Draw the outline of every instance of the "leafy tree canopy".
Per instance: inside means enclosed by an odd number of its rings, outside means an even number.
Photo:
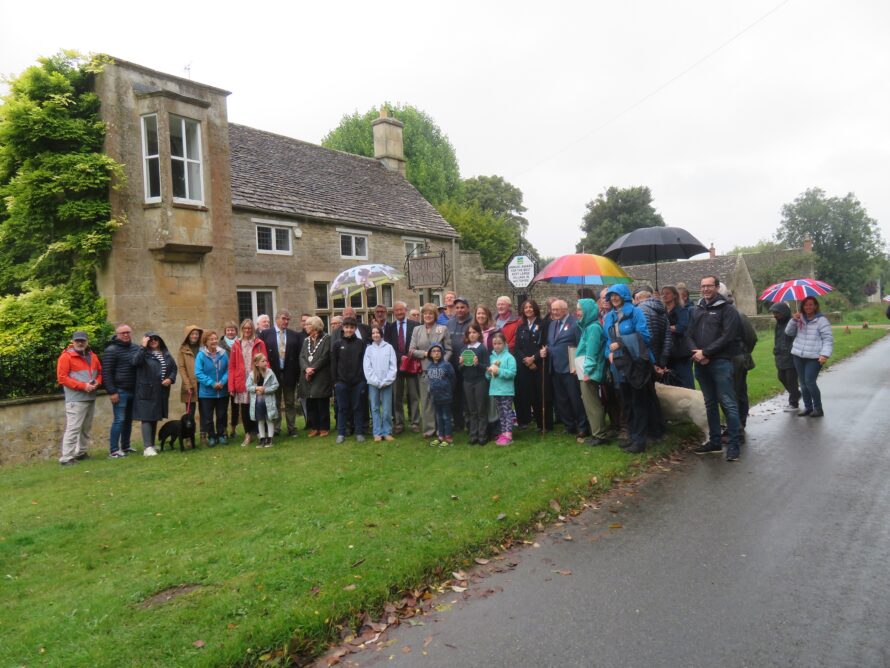
[[[642,227],[665,226],[663,218],[652,205],[652,197],[650,189],[644,186],[621,188],[612,186],[586,205],[587,211],[583,218],[581,229],[584,235],[576,247],[576,251],[601,255],[616,239],[625,234]]]
[[[406,177],[429,202],[436,206],[458,193],[460,186],[460,178],[457,158],[453,147],[447,137],[428,114],[410,105],[391,105],[387,103],[388,115],[404,123],[403,142],[406,161]],[[341,119],[340,124],[323,138],[322,145],[328,148],[369,157],[374,157],[372,121],[380,116],[376,109],[372,109],[363,114],[356,112]]]
[[[806,238],[812,239],[817,259],[816,265],[818,277],[826,281],[855,301],[862,301],[865,285],[881,271],[884,246],[877,223],[868,213],[852,192],[841,197],[828,197],[822,189],[812,187],[800,195],[793,202],[782,206],[782,217],[776,238],[792,247],[800,246]]]
[[[440,213],[457,231],[461,236],[461,248],[469,250],[476,250],[480,252],[483,266],[490,269],[502,269],[518,246],[520,239],[519,231],[513,222],[482,208],[477,203],[465,203],[455,200],[448,200],[437,207]]]
[[[785,250],[787,247],[785,243],[772,239],[760,239],[755,244],[748,246],[736,246],[726,253],[728,255],[733,255],[755,253],[771,252]]]
[[[520,214],[526,213],[526,208],[523,204],[523,194],[520,188],[513,185],[500,176],[480,176],[464,179],[462,183],[462,200],[469,204],[474,202],[482,209],[503,217],[514,224],[523,235],[527,234],[528,228],[528,220]]]

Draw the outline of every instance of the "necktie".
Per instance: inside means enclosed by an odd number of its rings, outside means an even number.
[[[284,368],[286,348],[286,333],[283,329],[279,331],[279,358],[280,368]]]
[[[397,322],[398,332],[398,351],[400,355],[404,354],[405,350],[405,341],[404,322],[399,321],[401,322]]]

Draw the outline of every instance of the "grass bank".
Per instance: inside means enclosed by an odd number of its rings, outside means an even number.
[[[435,569],[460,567],[512,532],[532,525],[553,498],[569,506],[581,495],[607,488],[612,479],[632,475],[642,462],[612,446],[587,449],[568,437],[523,434],[511,448],[457,446],[433,450],[417,437],[405,437],[392,444],[318,442],[304,437],[262,450],[235,446],[112,461],[98,458],[66,469],[49,463],[0,470],[0,665],[101,666],[239,665],[256,663],[263,651],[290,643],[291,651],[318,648],[337,635],[336,625],[431,577]],[[756,352],[757,367],[748,378],[753,402],[779,390],[771,357],[771,338],[764,336]],[[838,336],[836,360],[878,338],[883,331],[858,331]],[[678,429],[660,451],[675,447],[684,432]]]

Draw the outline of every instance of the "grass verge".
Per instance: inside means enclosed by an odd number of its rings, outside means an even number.
[[[413,435],[389,444],[347,442],[341,446],[304,437],[261,450],[229,446],[150,458],[94,459],[66,469],[51,463],[0,469],[0,594],[4,603],[0,611],[0,665],[105,666],[236,665],[257,663],[264,651],[288,645],[288,654],[321,649],[338,634],[337,625],[432,577],[435,570],[462,566],[505,537],[533,525],[554,497],[566,506],[635,472],[646,460],[625,454],[615,446],[585,448],[564,435],[538,436],[524,433],[511,448],[457,446],[435,450]],[[771,337],[764,337],[756,351],[757,368],[749,374],[752,403],[780,390],[771,358]],[[884,331],[857,330],[848,335],[838,333],[834,362],[880,337]],[[685,430],[680,429],[654,455],[676,447]]]

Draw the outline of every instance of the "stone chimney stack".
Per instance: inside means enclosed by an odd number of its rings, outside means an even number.
[[[804,252],[809,252],[807,253],[813,252],[813,240],[810,238],[806,238],[803,242],[803,248]]]
[[[714,245],[712,241],[709,250],[710,259],[714,259],[716,256],[716,250]]]
[[[397,171],[404,177],[406,173],[406,163],[403,146],[403,130],[404,124],[396,119],[388,117],[385,106],[380,112],[380,117],[372,122],[375,158],[379,160],[388,170]]]

